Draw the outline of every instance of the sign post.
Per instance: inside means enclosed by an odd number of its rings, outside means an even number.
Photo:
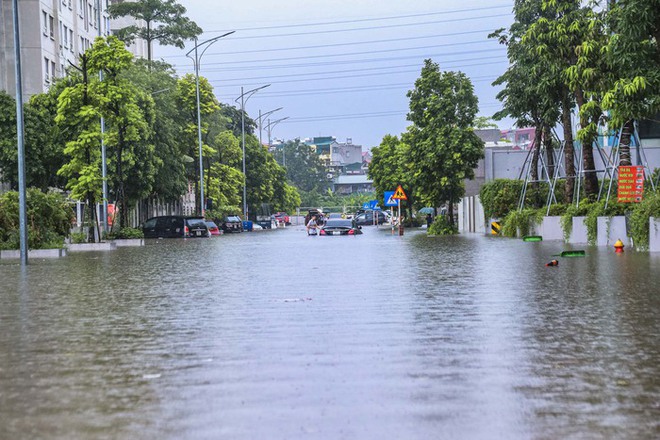
[[[401,200],[407,200],[407,197],[401,185],[398,185],[396,190],[391,197],[392,199],[397,200],[398,208],[399,236],[402,236],[404,231],[401,216]]]

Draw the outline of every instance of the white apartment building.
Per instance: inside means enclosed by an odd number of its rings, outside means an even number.
[[[54,79],[65,75],[70,64],[78,65],[79,56],[92,45],[95,37],[111,35],[112,29],[128,25],[127,19],[123,18],[116,24],[111,22],[106,12],[111,0],[18,0],[24,100],[28,100],[32,95],[46,91]],[[0,87],[11,95],[15,95],[15,73],[14,36],[12,0],[0,0]],[[141,57],[146,51],[146,44],[137,43],[128,48]]]

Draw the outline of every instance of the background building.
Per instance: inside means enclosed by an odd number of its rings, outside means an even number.
[[[66,69],[73,65],[77,66],[80,55],[92,45],[95,38],[101,35],[106,36],[111,34],[112,30],[130,24],[131,20],[124,18],[116,22],[111,22],[106,12],[111,0],[23,0],[19,2],[19,21],[21,44],[21,54],[24,96],[26,101],[30,96],[46,91],[55,78],[66,76]],[[13,13],[12,0],[0,0],[0,88],[13,96],[15,92],[15,67]],[[128,48],[138,57],[146,53],[146,42],[140,41]]]

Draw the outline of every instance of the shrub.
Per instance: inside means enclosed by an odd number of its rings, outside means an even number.
[[[641,250],[648,250],[649,242],[649,217],[660,218],[660,192],[650,192],[645,195],[644,200],[633,207],[632,212],[629,218],[629,230],[635,247]]]
[[[145,238],[142,230],[138,228],[125,227],[115,232],[114,231],[107,234],[107,239],[128,239]]]
[[[483,185],[480,191],[480,196],[481,202],[484,208],[484,213],[487,219],[492,218],[503,218],[509,213],[517,209],[523,185],[523,182],[519,180],[503,179],[497,179]]]
[[[68,235],[71,224],[74,218],[73,210],[62,195],[54,193],[44,193],[37,189],[31,188],[27,191],[26,201],[28,232],[28,247],[32,249],[59,248],[63,246],[64,237]],[[19,218],[19,206],[18,193],[13,190],[0,196],[0,246],[4,249],[20,249]]]
[[[517,237],[519,232],[521,236],[529,235],[530,229],[532,223],[540,223],[546,210],[544,209],[536,209],[528,208],[521,211],[512,211],[503,219],[502,224],[501,235],[508,237]]]
[[[453,235],[458,233],[458,229],[455,225],[451,226],[444,215],[441,215],[436,217],[434,221],[429,228],[427,233],[430,235]]]

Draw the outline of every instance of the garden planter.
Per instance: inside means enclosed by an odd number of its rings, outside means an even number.
[[[582,216],[577,216],[572,218],[572,230],[567,242],[573,244],[586,244],[588,241],[587,231],[587,227],[584,222],[586,217]]]
[[[564,240],[563,232],[561,226],[561,216],[547,216],[543,218],[538,235],[542,236],[544,241],[551,240]]]
[[[67,245],[68,251],[73,252],[98,251],[108,251],[115,250],[117,246],[114,242],[110,241],[109,242],[91,243],[72,243]]]
[[[146,241],[142,238],[136,238],[134,239],[116,239],[112,241],[115,245],[117,247],[135,247],[144,246]]]
[[[35,259],[58,258],[64,257],[68,254],[66,249],[37,249],[35,250],[28,250],[28,259]],[[0,259],[16,259],[20,258],[20,250],[4,250],[0,252]]]
[[[656,217],[650,217],[649,224],[649,252],[660,252],[660,218]]]
[[[625,216],[615,216],[611,217],[597,217],[597,237],[596,244],[599,246],[613,246],[617,240],[621,240],[625,246],[630,246],[631,242],[627,235],[626,226],[626,221]]]

